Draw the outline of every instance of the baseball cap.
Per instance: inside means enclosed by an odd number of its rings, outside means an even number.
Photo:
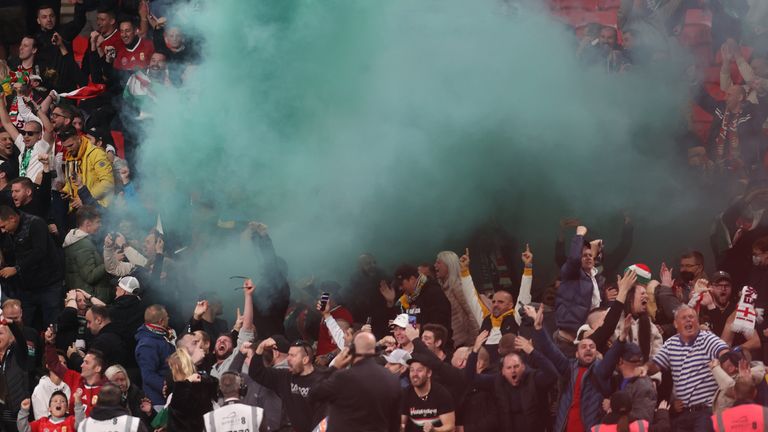
[[[58,138],[59,138],[63,141],[69,138],[77,135],[77,131],[74,127],[70,125],[63,128],[58,134]]]
[[[408,365],[408,362],[411,358],[411,354],[403,349],[395,349],[389,354],[383,356],[387,363],[400,364],[406,366]]]
[[[588,331],[592,330],[590,325],[588,324],[582,324],[584,325],[580,326],[576,333],[576,336],[573,342],[574,345],[578,345],[580,341],[586,338],[587,338],[586,333]]]
[[[632,343],[625,343],[623,351],[621,358],[627,362],[640,363],[643,361],[643,355],[641,349],[638,344]]]
[[[390,321],[390,325],[389,326],[390,330],[395,326],[403,328],[406,328],[409,322],[409,318],[408,314],[399,314],[394,320]]]
[[[118,286],[127,292],[132,294],[141,287],[140,286],[139,282],[135,277],[131,276],[127,276],[120,278],[118,282]]]
[[[732,278],[731,278],[730,274],[724,271],[718,271],[713,274],[713,276],[711,280],[713,283],[716,283],[723,280],[727,280],[728,282],[732,282]]]
[[[289,349],[291,345],[290,343],[285,336],[278,334],[277,335],[273,335],[272,338],[275,342],[277,351],[283,353],[288,353]]]
[[[413,353],[410,357],[406,362],[409,366],[413,363],[419,363],[424,365],[428,367],[429,361],[429,357],[423,354],[419,353]]]

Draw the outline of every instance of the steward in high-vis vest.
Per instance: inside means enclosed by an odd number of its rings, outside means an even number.
[[[222,406],[204,415],[204,423],[207,432],[259,432],[263,416],[263,408],[244,404],[240,402],[247,388],[241,376],[235,372],[224,372],[219,379],[219,389],[224,401]]]
[[[121,399],[122,393],[119,387],[113,384],[109,383],[102,386],[96,403],[91,412],[90,416],[80,423],[78,428],[78,432],[149,432],[139,418],[131,416],[127,410],[121,406]]]
[[[754,399],[757,393],[756,387],[750,378],[744,379],[738,377],[734,386],[734,397],[736,401],[732,407],[725,410],[718,414],[712,416],[712,424],[714,432],[724,432],[737,431],[741,432],[752,431],[764,431],[766,423],[768,423],[768,408],[754,403]]]

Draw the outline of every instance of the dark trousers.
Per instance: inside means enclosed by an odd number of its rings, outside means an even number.
[[[673,431],[685,432],[688,431],[693,432],[697,432],[711,430],[711,418],[712,412],[711,408],[688,412],[684,412],[674,417],[672,421]]]
[[[61,280],[48,286],[31,290],[19,289],[18,296],[22,304],[24,319],[27,324],[41,331],[46,329],[50,324],[55,323],[63,307],[63,303],[62,292],[63,288]],[[38,312],[42,313],[42,321],[37,319]],[[36,325],[33,324],[40,323]]]

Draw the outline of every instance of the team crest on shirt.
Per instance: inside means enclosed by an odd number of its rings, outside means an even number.
[[[121,62],[121,63],[123,66],[127,65],[128,61],[129,60],[125,57],[122,57]]]
[[[139,54],[139,58],[142,63],[145,59],[145,54],[144,52],[140,52]]]
[[[98,395],[94,395],[92,398],[91,403],[92,406],[95,406],[97,403],[98,399]]]

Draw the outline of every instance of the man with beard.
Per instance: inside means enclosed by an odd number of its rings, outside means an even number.
[[[700,317],[700,321],[704,324],[708,325],[710,330],[716,335],[722,335],[726,322],[731,314],[736,310],[736,303],[733,298],[732,281],[730,274],[723,271],[718,271],[713,275],[709,289],[709,292],[713,301],[714,309],[701,308]]]
[[[20,153],[18,160],[19,172],[19,176],[29,178],[39,185],[43,183],[43,165],[38,158],[38,156],[48,154],[51,146],[53,128],[51,123],[48,118],[44,113],[39,111],[36,113],[40,121],[32,120],[26,122],[21,130],[17,129],[13,124],[7,113],[5,103],[5,98],[0,98],[0,120],[4,129],[9,133]]]
[[[160,52],[155,52],[150,55],[148,65],[145,70],[138,70],[129,77],[126,83],[123,95],[123,99],[126,104],[125,109],[130,107],[138,119],[148,118],[148,115],[143,111],[146,105],[156,100],[156,92],[157,88],[162,86],[167,87],[171,85],[169,78],[166,55]]]
[[[86,7],[83,0],[75,2],[73,20],[67,23],[58,23],[56,13],[52,5],[44,4],[38,8],[36,21],[39,26],[38,30],[35,36],[38,48],[38,55],[42,61],[48,64],[54,64],[59,54],[59,49],[54,43],[56,37],[61,39],[59,43],[64,43],[71,52],[71,41],[80,33],[86,22]]]
[[[401,414],[401,430],[406,432],[429,431],[439,432],[444,431],[453,431],[455,426],[455,402],[448,391],[443,387],[432,381],[432,371],[427,365],[429,361],[417,355],[408,361],[411,386],[405,392],[403,396]]]
[[[325,370],[316,369],[313,365],[314,355],[311,345],[301,340],[297,341],[289,348],[288,359],[289,369],[278,369],[265,367],[263,358],[264,350],[276,348],[275,339],[269,338],[261,342],[256,349],[249,367],[249,375],[253,380],[276,393],[282,400],[285,409],[294,429],[298,432],[311,432],[326,414],[325,405],[311,403],[308,397],[313,387],[327,378],[333,369]]]
[[[578,343],[574,358],[568,359],[559,351],[543,328],[543,306],[536,311],[531,306],[526,306],[525,311],[534,321],[534,346],[548,359],[553,363],[560,376],[566,380],[567,384],[561,395],[556,417],[554,431],[584,431],[599,423],[599,414],[603,398],[609,394],[610,380],[624,345],[624,339],[620,338],[606,353],[602,360],[598,359],[598,353],[594,340],[587,338],[581,339]]]
[[[682,405],[682,413],[673,419],[673,429],[679,431],[699,431],[707,429],[709,418],[712,414],[713,399],[718,386],[708,366],[709,362],[728,351],[728,346],[719,338],[710,332],[700,330],[698,315],[694,309],[686,305],[682,305],[674,312],[674,324],[678,333],[667,340],[659,351],[646,366],[648,375],[664,370],[671,371],[676,396]]]

